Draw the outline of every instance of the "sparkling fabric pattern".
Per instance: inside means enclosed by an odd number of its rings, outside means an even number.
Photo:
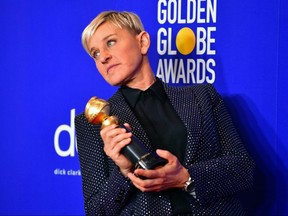
[[[164,84],[165,90],[173,106],[187,129],[188,134],[186,151],[183,165],[187,168],[195,184],[196,199],[187,193],[187,199],[190,205],[193,215],[245,215],[245,212],[235,194],[252,186],[254,164],[244,147],[240,138],[225,107],[223,100],[212,85],[207,84],[184,87],[175,87]],[[153,193],[144,193],[135,188],[128,179],[122,176],[114,162],[106,156],[103,150],[103,144],[100,134],[100,127],[88,123],[83,113],[75,117],[78,152],[81,167],[83,191],[86,215],[160,215],[173,215],[169,198],[165,192]],[[111,107],[111,115],[118,116],[121,124],[127,122],[131,125],[133,134],[146,146],[149,151],[153,150],[143,129],[126,102],[121,92],[117,91],[109,100]]]

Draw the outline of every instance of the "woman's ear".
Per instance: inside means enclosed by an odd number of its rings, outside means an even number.
[[[141,52],[144,55],[146,55],[148,52],[150,45],[150,37],[148,33],[149,32],[143,31],[140,34],[139,32],[139,36],[138,34],[140,44]]]

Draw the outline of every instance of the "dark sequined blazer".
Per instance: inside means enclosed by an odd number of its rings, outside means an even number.
[[[187,193],[187,199],[190,204],[193,215],[243,215],[244,211],[239,200],[235,195],[239,191],[246,189],[252,185],[254,164],[247,153],[237,133],[221,98],[212,85],[196,85],[188,87],[175,87],[164,84],[164,88],[173,106],[186,126],[188,132],[186,153],[183,165],[188,169],[195,183],[196,199]],[[121,175],[116,165],[105,154],[103,150],[103,143],[99,134],[101,128],[87,122],[83,113],[75,117],[78,152],[81,167],[85,208],[86,215],[137,215],[141,216],[148,215],[156,216],[172,214],[169,198],[165,192],[151,193],[144,193],[133,187],[129,181]],[[111,114],[119,117],[121,123],[127,122],[131,125],[133,133],[148,149],[152,151],[148,138],[140,124],[129,107],[120,91],[118,91],[108,100],[111,104]]]

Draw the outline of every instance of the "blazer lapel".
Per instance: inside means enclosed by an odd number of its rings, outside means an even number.
[[[172,105],[178,114],[187,129],[187,143],[184,161],[183,165],[187,166],[191,165],[198,146],[201,132],[201,115],[200,110],[197,104],[197,101],[193,92],[191,88],[177,88],[171,87],[165,84],[164,83],[164,88],[170,100]]]

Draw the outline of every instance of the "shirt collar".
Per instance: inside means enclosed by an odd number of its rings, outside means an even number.
[[[147,91],[151,90],[160,100],[164,102],[165,101],[167,97],[165,91],[163,87],[162,81],[158,78],[156,76],[156,80],[147,90],[143,91],[138,89],[134,89],[126,86],[121,86],[120,91],[121,89],[121,91],[128,103],[131,107],[135,107],[140,97],[141,93]]]

